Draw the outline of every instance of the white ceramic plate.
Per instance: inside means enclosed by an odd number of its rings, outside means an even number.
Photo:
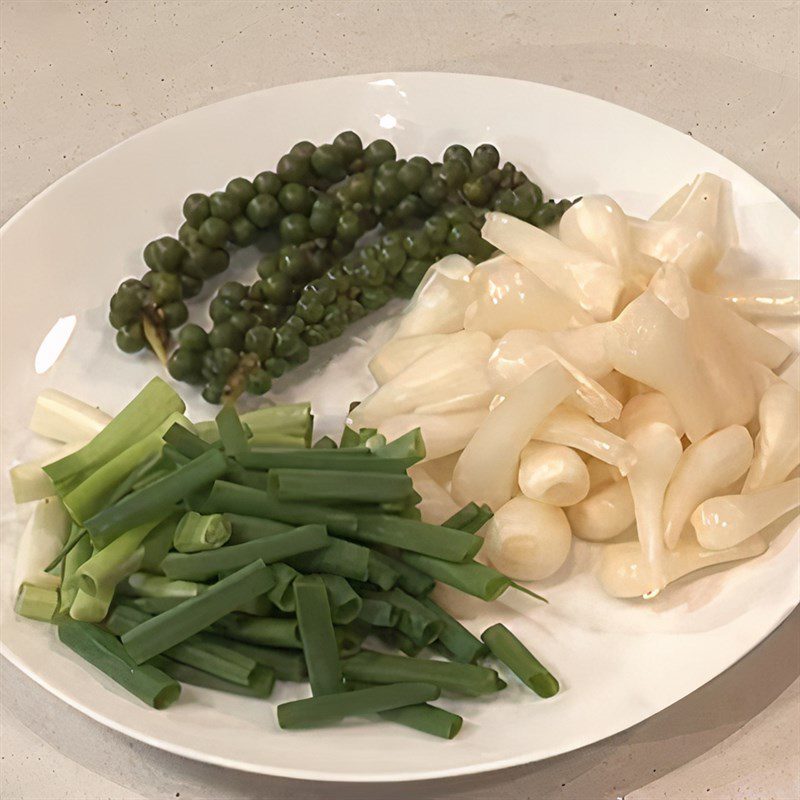
[[[271,89],[202,108],[149,129],[86,164],[52,186],[17,214],[2,230],[2,432],[3,440],[2,653],[48,690],[100,722],[150,744],[192,758],[251,771],[307,779],[389,781],[459,775],[521,764],[569,751],[619,732],[672,704],[722,672],[769,634],[798,603],[798,540],[786,529],[763,557],[734,569],[683,582],[650,603],[613,601],[604,597],[586,567],[593,557],[590,547],[578,548],[560,573],[541,587],[552,601],[546,608],[518,596],[469,623],[477,632],[488,620],[504,620],[561,679],[562,693],[544,702],[514,682],[500,695],[480,701],[446,701],[467,720],[458,739],[447,743],[391,725],[356,722],[315,732],[281,733],[271,705],[301,694],[286,683],[266,703],[186,687],[179,703],[163,713],[147,709],[57,644],[53,628],[14,617],[10,581],[16,540],[29,509],[13,507],[5,471],[10,464],[43,451],[26,429],[35,394],[45,387],[58,387],[115,412],[156,370],[152,358],[133,358],[116,351],[106,320],[107,300],[122,277],[142,274],[141,249],[148,240],[177,228],[182,200],[190,191],[212,191],[237,175],[252,175],[271,166],[296,140],[329,141],[339,130],[353,128],[366,138],[392,138],[401,154],[439,155],[446,144],[491,142],[559,197],[604,191],[632,213],[645,214],[698,171],[713,171],[733,181],[740,235],[757,271],[777,275],[797,275],[798,219],[766,188],[729,161],[681,133],[607,102],[546,86],[496,78],[440,74],[390,74],[339,78]],[[362,340],[321,349],[286,385],[283,397],[312,399],[324,429],[340,422],[348,400],[362,396],[371,386],[364,366],[378,334],[370,323],[361,327]],[[199,420],[212,414],[193,389],[182,386],[192,415]],[[242,270],[252,270],[257,256],[250,250],[236,259]],[[75,330],[58,355],[73,321]],[[58,333],[43,341],[59,320]]]

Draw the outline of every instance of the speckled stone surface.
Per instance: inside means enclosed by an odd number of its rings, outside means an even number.
[[[770,187],[796,212],[800,203],[800,105],[798,53],[800,6],[797,2],[498,2],[482,1],[321,2],[46,2],[0,2],[0,218],[2,222],[53,181],[96,154],[160,120],[221,99],[273,85],[333,75],[388,70],[446,70],[508,76],[553,84],[607,99],[667,123],[730,157]],[[769,639],[718,679],[659,715],[612,739],[542,763],[477,777],[379,788],[296,782],[227,771],[166,754],[105,729],[55,699],[3,660],[0,699],[0,795],[6,800],[162,800],[250,800],[450,798],[506,800],[684,800],[746,798],[753,800],[796,800],[800,793],[800,615],[796,611]]]

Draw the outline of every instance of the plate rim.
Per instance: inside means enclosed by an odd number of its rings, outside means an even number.
[[[797,601],[778,615],[778,621],[768,627],[754,643],[688,693],[678,690],[675,697],[666,700],[644,718],[627,722],[598,739],[592,734],[576,737],[571,747],[542,748],[541,755],[533,756],[522,754],[492,761],[453,767],[413,772],[367,773],[344,773],[318,772],[217,756],[212,752],[181,745],[141,731],[92,708],[53,685],[7,645],[0,632],[0,654],[33,681],[60,700],[96,722],[145,744],[188,759],[245,772],[299,780],[362,783],[393,783],[431,780],[486,773],[534,763],[577,750],[625,731],[694,693],[729,669],[761,643],[783,623],[797,606]],[[22,206],[0,228],[0,248],[6,232],[64,181],[131,141],[223,104],[233,105],[253,96],[268,93],[275,89],[356,81],[362,83],[388,79],[396,80],[432,78],[450,80],[472,79],[537,87],[541,91],[572,95],[604,107],[659,126],[680,137],[688,135],[676,128],[632,109],[593,95],[544,83],[522,79],[467,72],[384,71],[327,77],[304,81],[278,84],[204,104],[151,125],[87,159],[51,183]],[[774,191],[736,162],[691,136],[693,145],[732,165],[745,174],[798,222],[800,218]]]

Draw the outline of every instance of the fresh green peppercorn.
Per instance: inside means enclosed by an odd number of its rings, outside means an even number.
[[[440,175],[445,181],[450,189],[456,189],[462,186],[469,176],[469,169],[465,163],[459,159],[455,158],[445,162],[442,166]]]
[[[132,318],[136,316],[140,313],[142,305],[141,300],[136,291],[131,291],[121,286],[112,297],[110,304],[111,310],[124,317]]]
[[[119,349],[127,353],[134,353],[140,351],[145,345],[145,340],[141,323],[137,321],[126,325],[117,332],[116,337],[116,343]]]
[[[333,182],[341,180],[346,174],[344,157],[340,149],[331,144],[323,144],[318,147],[311,156],[311,165],[316,174]]]
[[[204,280],[214,274],[212,267],[212,250],[205,245],[199,242],[187,245],[187,255],[182,264],[182,273],[200,280]]]
[[[340,266],[335,267],[330,269],[325,273],[325,277],[330,280],[337,293],[343,293],[349,290],[351,284],[348,277]]]
[[[262,278],[266,278],[278,271],[278,266],[279,258],[277,252],[271,252],[262,257],[257,266],[257,273]]]
[[[211,404],[218,404],[221,400],[225,385],[224,379],[220,380],[215,378],[215,380],[209,381],[202,391],[201,394],[204,400]]]
[[[288,366],[287,361],[282,358],[272,357],[265,360],[264,367],[269,374],[274,378],[277,378],[284,374]]]
[[[385,209],[394,207],[407,194],[407,190],[396,175],[390,175],[376,176],[373,187],[373,196],[376,204]]]
[[[257,194],[266,194],[276,196],[283,184],[281,180],[273,171],[265,171],[260,173],[254,178],[253,183],[254,188]]]
[[[396,159],[396,151],[393,145],[385,139],[377,139],[368,145],[364,150],[363,155],[364,161],[367,166],[376,167],[383,162]]]
[[[335,305],[327,309],[324,317],[322,323],[330,333],[331,338],[341,335],[344,331],[348,323],[347,313]]]
[[[256,315],[248,311],[241,309],[239,309],[232,314],[227,324],[232,325],[244,334],[249,329],[258,324],[258,319]]]
[[[297,303],[295,312],[304,322],[312,324],[321,321],[325,312],[325,307],[317,298],[311,297],[301,297]]]
[[[485,143],[476,147],[473,156],[473,160],[478,159],[490,165],[489,169],[495,169],[498,167],[500,160],[500,155],[498,150],[493,144]]]
[[[207,267],[211,276],[220,274],[226,270],[229,265],[230,259],[229,253],[223,248],[212,249],[209,254],[207,263]]]
[[[361,172],[351,176],[342,187],[342,192],[344,201],[352,204],[369,202],[372,196],[374,176],[369,172]]]
[[[276,356],[283,358],[289,359],[300,341],[298,332],[287,330],[283,327],[276,332],[274,347],[274,352]]]
[[[360,296],[360,302],[366,310],[375,310],[386,304],[391,298],[391,292],[387,287],[381,286],[376,287],[365,287]]]
[[[279,231],[282,242],[289,244],[299,244],[308,241],[314,237],[308,218],[302,214],[298,213],[292,213],[283,218],[279,225]]]
[[[552,201],[548,201],[535,211],[532,217],[532,223],[538,227],[543,228],[554,223],[558,216],[558,210]]]
[[[316,346],[325,343],[331,339],[331,335],[327,328],[320,324],[315,324],[308,327],[301,335],[302,340],[310,347]]]
[[[199,294],[202,289],[203,281],[199,279],[183,273],[180,277],[182,292],[182,296],[185,300],[191,298]]]
[[[403,245],[406,253],[411,257],[417,259],[425,258],[430,252],[432,248],[432,244],[428,236],[424,230],[409,231],[404,238]]]
[[[483,207],[489,202],[494,188],[492,182],[485,174],[467,181],[463,184],[462,191],[464,197],[471,205]]]
[[[310,157],[304,157],[300,155],[290,153],[281,157],[277,166],[277,174],[284,183],[292,182],[303,183],[307,183],[311,176]]]
[[[451,224],[460,223],[472,223],[476,220],[476,215],[473,209],[468,206],[459,204],[450,206],[443,209],[446,218]]]
[[[443,162],[449,162],[455,160],[461,161],[464,164],[469,168],[472,158],[470,151],[462,145],[457,144],[453,144],[446,149],[443,155]]]
[[[347,310],[347,314],[350,321],[355,321],[364,317],[368,313],[362,304],[355,300],[348,301]]]
[[[250,394],[257,396],[265,394],[271,389],[271,378],[268,372],[263,369],[259,368],[251,371],[248,375],[246,381],[246,391]]]
[[[375,177],[384,177],[389,176],[398,177],[400,171],[407,161],[403,160],[396,160],[392,159],[380,163],[375,169]]]
[[[310,227],[316,236],[322,236],[326,237],[332,234],[336,228],[339,208],[337,204],[330,198],[326,196],[319,196],[313,204],[309,218]]]
[[[181,301],[174,301],[163,306],[162,310],[166,327],[171,330],[181,326],[188,320],[188,309],[185,303]]]
[[[393,211],[402,224],[414,218],[422,218],[427,216],[430,212],[430,206],[417,195],[411,194],[402,198]]]
[[[187,350],[179,346],[172,354],[169,358],[167,364],[167,368],[170,375],[177,380],[182,381],[198,381],[201,379],[202,355],[200,352]]]
[[[359,218],[357,214],[351,210],[345,210],[340,215],[337,222],[336,233],[337,238],[347,242],[352,242],[357,240],[361,234],[361,227]]]
[[[476,229],[468,223],[464,222],[457,222],[452,227],[448,236],[447,242],[450,247],[455,252],[465,256],[471,254],[480,240],[480,235]]]
[[[204,329],[197,324],[191,323],[183,327],[178,335],[178,343],[181,348],[187,351],[192,351],[201,353],[208,349],[209,346],[208,335]]]
[[[109,311],[108,318],[109,324],[114,328],[118,330],[132,320],[131,316],[112,309]]]
[[[288,245],[281,248],[279,252],[279,271],[288,277],[292,283],[298,283],[303,281],[307,278],[309,270],[309,261],[307,252],[294,245]]]
[[[431,217],[424,223],[423,228],[430,240],[434,243],[440,244],[446,241],[450,226],[447,220],[444,216],[436,215]]]
[[[303,140],[293,145],[289,152],[290,154],[299,156],[308,159],[312,156],[316,149],[316,145],[307,140]]]
[[[440,178],[431,176],[422,186],[419,191],[420,196],[424,202],[435,208],[439,206],[446,200],[448,193],[448,187],[445,181]]]
[[[310,352],[309,347],[302,338],[297,338],[296,345],[291,354],[287,359],[291,364],[301,364],[309,360]]]
[[[212,248],[222,248],[225,244],[230,233],[230,226],[228,222],[220,218],[214,216],[207,219],[203,222],[199,229],[199,237],[202,243]]]
[[[432,263],[430,259],[408,259],[401,273],[400,277],[402,282],[413,290],[417,287]]]
[[[430,164],[424,159],[418,160],[414,157],[401,167],[398,173],[398,177],[408,191],[415,192],[420,189],[423,184],[428,178],[430,174]]]
[[[227,185],[225,191],[226,195],[236,202],[240,210],[244,209],[247,205],[256,195],[256,189],[251,181],[242,177],[238,177],[231,180]]]
[[[204,220],[210,216],[210,207],[208,197],[201,193],[193,193],[188,196],[184,202],[183,207],[183,214],[185,219],[192,227],[197,228]]]
[[[297,334],[301,333],[304,329],[306,327],[305,322],[302,318],[296,315],[290,315],[283,325],[283,329]]]
[[[245,210],[246,217],[256,226],[261,229],[265,229],[274,223],[280,216],[280,207],[278,202],[273,195],[266,193],[260,193],[250,200]]]
[[[237,309],[238,305],[231,302],[220,297],[215,297],[211,302],[209,306],[209,313],[212,320],[216,325],[227,322],[231,316]]]
[[[326,275],[309,283],[304,292],[304,293],[317,298],[322,304],[326,306],[335,301],[336,295],[336,287],[334,282]]]
[[[247,288],[242,284],[235,281],[229,281],[221,285],[217,292],[217,296],[238,304],[239,303],[244,300],[247,294]]]
[[[376,259],[367,257],[359,264],[357,264],[353,272],[353,276],[357,285],[374,287],[382,285],[386,280],[386,270]]]
[[[264,303],[260,316],[262,323],[270,327],[276,327],[284,321],[287,315],[285,308],[279,305],[268,303]]]
[[[378,261],[391,276],[396,276],[402,268],[406,260],[406,254],[403,245],[397,243],[381,244],[378,253]]]
[[[178,240],[187,248],[191,245],[199,242],[199,236],[197,228],[192,226],[187,222],[183,222],[179,228],[178,233]]]
[[[243,247],[253,243],[256,239],[258,235],[258,229],[246,216],[239,216],[230,223],[230,239],[237,245]]]
[[[255,353],[262,361],[271,354],[275,337],[275,333],[272,328],[262,325],[257,325],[250,328],[245,335],[244,344],[245,350]]]
[[[157,304],[162,305],[175,301],[180,300],[182,296],[181,284],[180,279],[177,275],[168,273],[153,273],[150,289],[154,299]]]
[[[492,208],[496,211],[507,214],[511,214],[514,208],[516,197],[512,189],[506,187],[495,194],[492,200]]]
[[[142,278],[142,284],[149,290],[152,285],[153,278],[157,273],[153,271],[148,271]]]
[[[297,213],[307,215],[310,211],[314,203],[314,197],[308,188],[298,183],[287,183],[282,188],[278,194],[278,201],[285,211],[291,213]]]
[[[186,254],[186,250],[178,240],[172,237],[164,236],[148,244],[144,252],[145,263],[154,271],[170,273],[179,272],[183,260]]]
[[[343,162],[348,165],[356,159],[361,157],[363,153],[363,146],[361,138],[354,131],[344,131],[336,136],[333,141],[333,146],[338,150],[342,157]]]
[[[229,348],[238,352],[242,347],[243,343],[243,332],[231,322],[233,315],[227,321],[215,325],[209,334],[209,343],[212,348]]]
[[[215,217],[218,219],[228,222],[236,218],[241,212],[241,208],[238,201],[223,191],[217,191],[209,195],[209,208],[211,217]]]
[[[291,281],[288,275],[284,273],[278,272],[264,279],[261,284],[261,291],[262,295],[266,301],[280,305],[286,305],[289,301],[289,295],[291,287]]]

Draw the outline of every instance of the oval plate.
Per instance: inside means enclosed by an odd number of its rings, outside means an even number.
[[[718,675],[766,637],[798,603],[798,539],[784,529],[765,556],[735,568],[683,582],[649,603],[612,601],[603,595],[588,569],[595,554],[590,546],[576,547],[564,569],[540,587],[551,601],[545,608],[521,596],[477,610],[479,616],[468,623],[478,632],[488,621],[504,620],[561,679],[562,693],[544,702],[514,682],[498,696],[478,701],[445,700],[445,704],[466,718],[459,738],[447,743],[389,724],[354,721],[326,730],[286,733],[277,730],[272,704],[301,695],[298,687],[283,683],[268,703],[186,687],[179,703],[163,713],[146,708],[60,646],[53,628],[15,617],[10,582],[16,542],[29,508],[14,508],[5,471],[13,463],[47,451],[26,429],[36,393],[55,386],[115,412],[157,370],[153,358],[125,356],[116,350],[106,320],[107,301],[122,277],[142,274],[142,244],[178,226],[182,201],[192,191],[212,191],[237,175],[253,175],[269,167],[297,140],[329,141],[340,130],[353,128],[366,139],[386,136],[404,157],[420,152],[434,159],[454,140],[470,146],[489,140],[557,197],[603,192],[614,196],[629,213],[646,215],[697,172],[712,171],[732,181],[741,237],[754,270],[778,276],[797,275],[798,219],[775,195],[734,164],[689,137],[645,117],[594,98],[543,85],[489,77],[419,73],[346,77],[274,88],[205,107],[153,127],[97,157],[52,185],[2,228],[2,374],[3,500],[1,629],[3,655],[55,695],[100,722],[144,742],[187,757],[254,772],[317,780],[388,781],[423,779],[487,771],[547,758],[610,736],[662,710]],[[382,331],[369,321],[344,342],[319,348],[309,363],[285,380],[280,399],[312,399],[324,430],[340,423],[348,401],[365,395],[372,383],[364,366]],[[195,420],[214,414],[191,387],[181,386]],[[231,271],[252,272],[257,256],[252,248],[238,255]]]

